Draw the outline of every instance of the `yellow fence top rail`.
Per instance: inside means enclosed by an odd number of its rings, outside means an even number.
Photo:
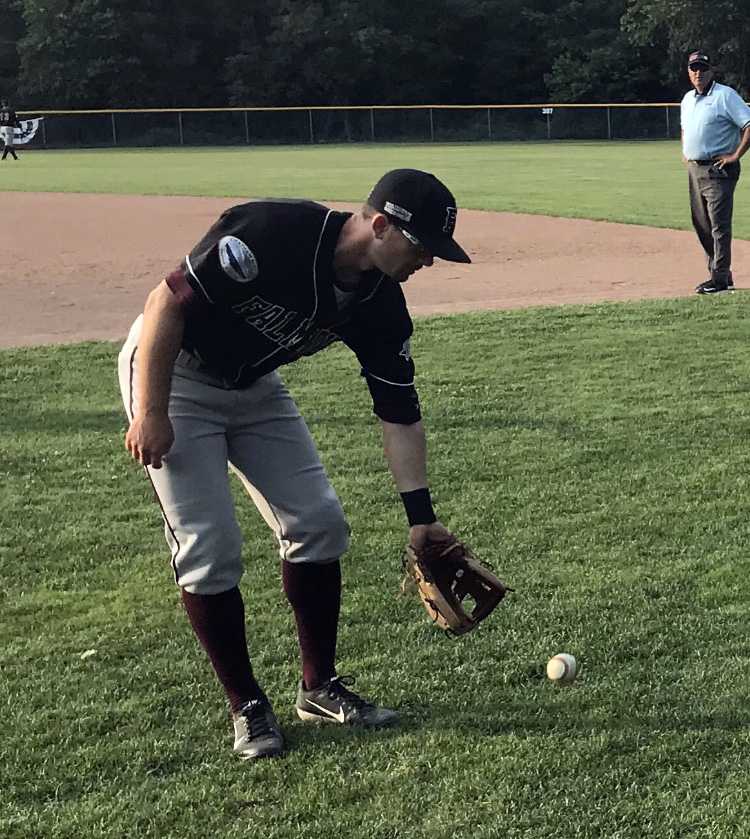
[[[354,111],[389,110],[520,110],[550,108],[575,109],[612,108],[654,108],[679,107],[680,103],[671,102],[659,103],[545,103],[523,104],[453,104],[387,105],[359,105],[293,106],[281,107],[259,106],[160,108],[120,108],[98,109],[59,109],[18,111],[19,114],[59,115],[134,114],[159,113],[256,112],[335,111],[347,110]]]

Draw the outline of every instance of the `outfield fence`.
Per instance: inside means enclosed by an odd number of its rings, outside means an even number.
[[[512,141],[648,139],[679,138],[679,103],[617,104],[552,104],[493,105],[337,106],[270,108],[196,108],[170,109],[58,110],[19,112],[21,117],[44,116],[41,128],[29,147],[58,148],[266,145],[283,144]]]

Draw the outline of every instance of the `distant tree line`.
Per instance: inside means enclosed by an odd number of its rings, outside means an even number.
[[[700,45],[720,59],[722,77],[747,97],[750,54],[750,16],[746,0],[397,0],[161,0],[0,0],[0,92],[24,108],[80,108],[371,104],[676,101],[686,88],[685,54]]]

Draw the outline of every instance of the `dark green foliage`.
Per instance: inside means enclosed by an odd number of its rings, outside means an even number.
[[[20,92],[32,102],[43,105],[98,108],[134,105],[168,107],[188,101],[192,104],[225,104],[225,98],[217,98],[226,47],[231,48],[232,40],[226,38],[226,21],[219,12],[220,4],[202,0],[151,3],[145,0],[88,0],[72,3],[67,0],[51,0],[43,5],[22,0],[27,31],[19,45],[21,60]]]
[[[750,68],[750,17],[746,0],[716,0],[709,2],[702,0],[628,0],[626,13],[622,19],[623,28],[635,43],[643,45],[664,42],[668,45],[671,65],[680,68],[684,77],[685,58],[690,51],[700,48],[707,50],[718,65],[720,77],[747,97],[750,93],[750,80],[747,75]]]
[[[0,11],[0,92],[8,92],[27,108],[71,108],[362,104],[571,102],[675,100],[684,86],[684,51],[699,39],[720,54],[729,83],[746,83],[750,25],[743,0],[724,0],[711,4],[670,0],[505,0],[384,0],[378,3],[293,0],[167,0],[156,4],[142,0],[46,0],[10,0]]]
[[[557,0],[552,10],[547,3],[543,10],[530,13],[544,35],[543,39],[551,54],[551,70],[545,78],[551,101],[560,102],[615,102],[668,101],[675,98],[675,78],[668,78],[664,85],[660,84],[658,70],[665,62],[666,52],[664,44],[635,46],[620,28],[620,19],[626,7],[626,0]]]
[[[0,96],[14,99],[16,93],[15,89],[19,68],[18,42],[23,33],[23,20],[21,14],[19,0],[6,1],[0,5]]]

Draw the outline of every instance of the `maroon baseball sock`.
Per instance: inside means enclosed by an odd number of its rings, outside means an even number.
[[[294,612],[297,628],[302,665],[302,675],[306,689],[318,687],[336,674],[335,661],[338,622],[341,596],[341,570],[339,561],[324,564],[318,563],[293,563],[282,561],[282,577],[284,590]]]
[[[208,655],[214,670],[225,691],[233,712],[237,711],[250,700],[262,697],[263,693],[252,672],[246,641],[244,606],[239,588],[235,587],[222,593],[211,595],[192,594],[181,588],[182,600],[194,631]]]

